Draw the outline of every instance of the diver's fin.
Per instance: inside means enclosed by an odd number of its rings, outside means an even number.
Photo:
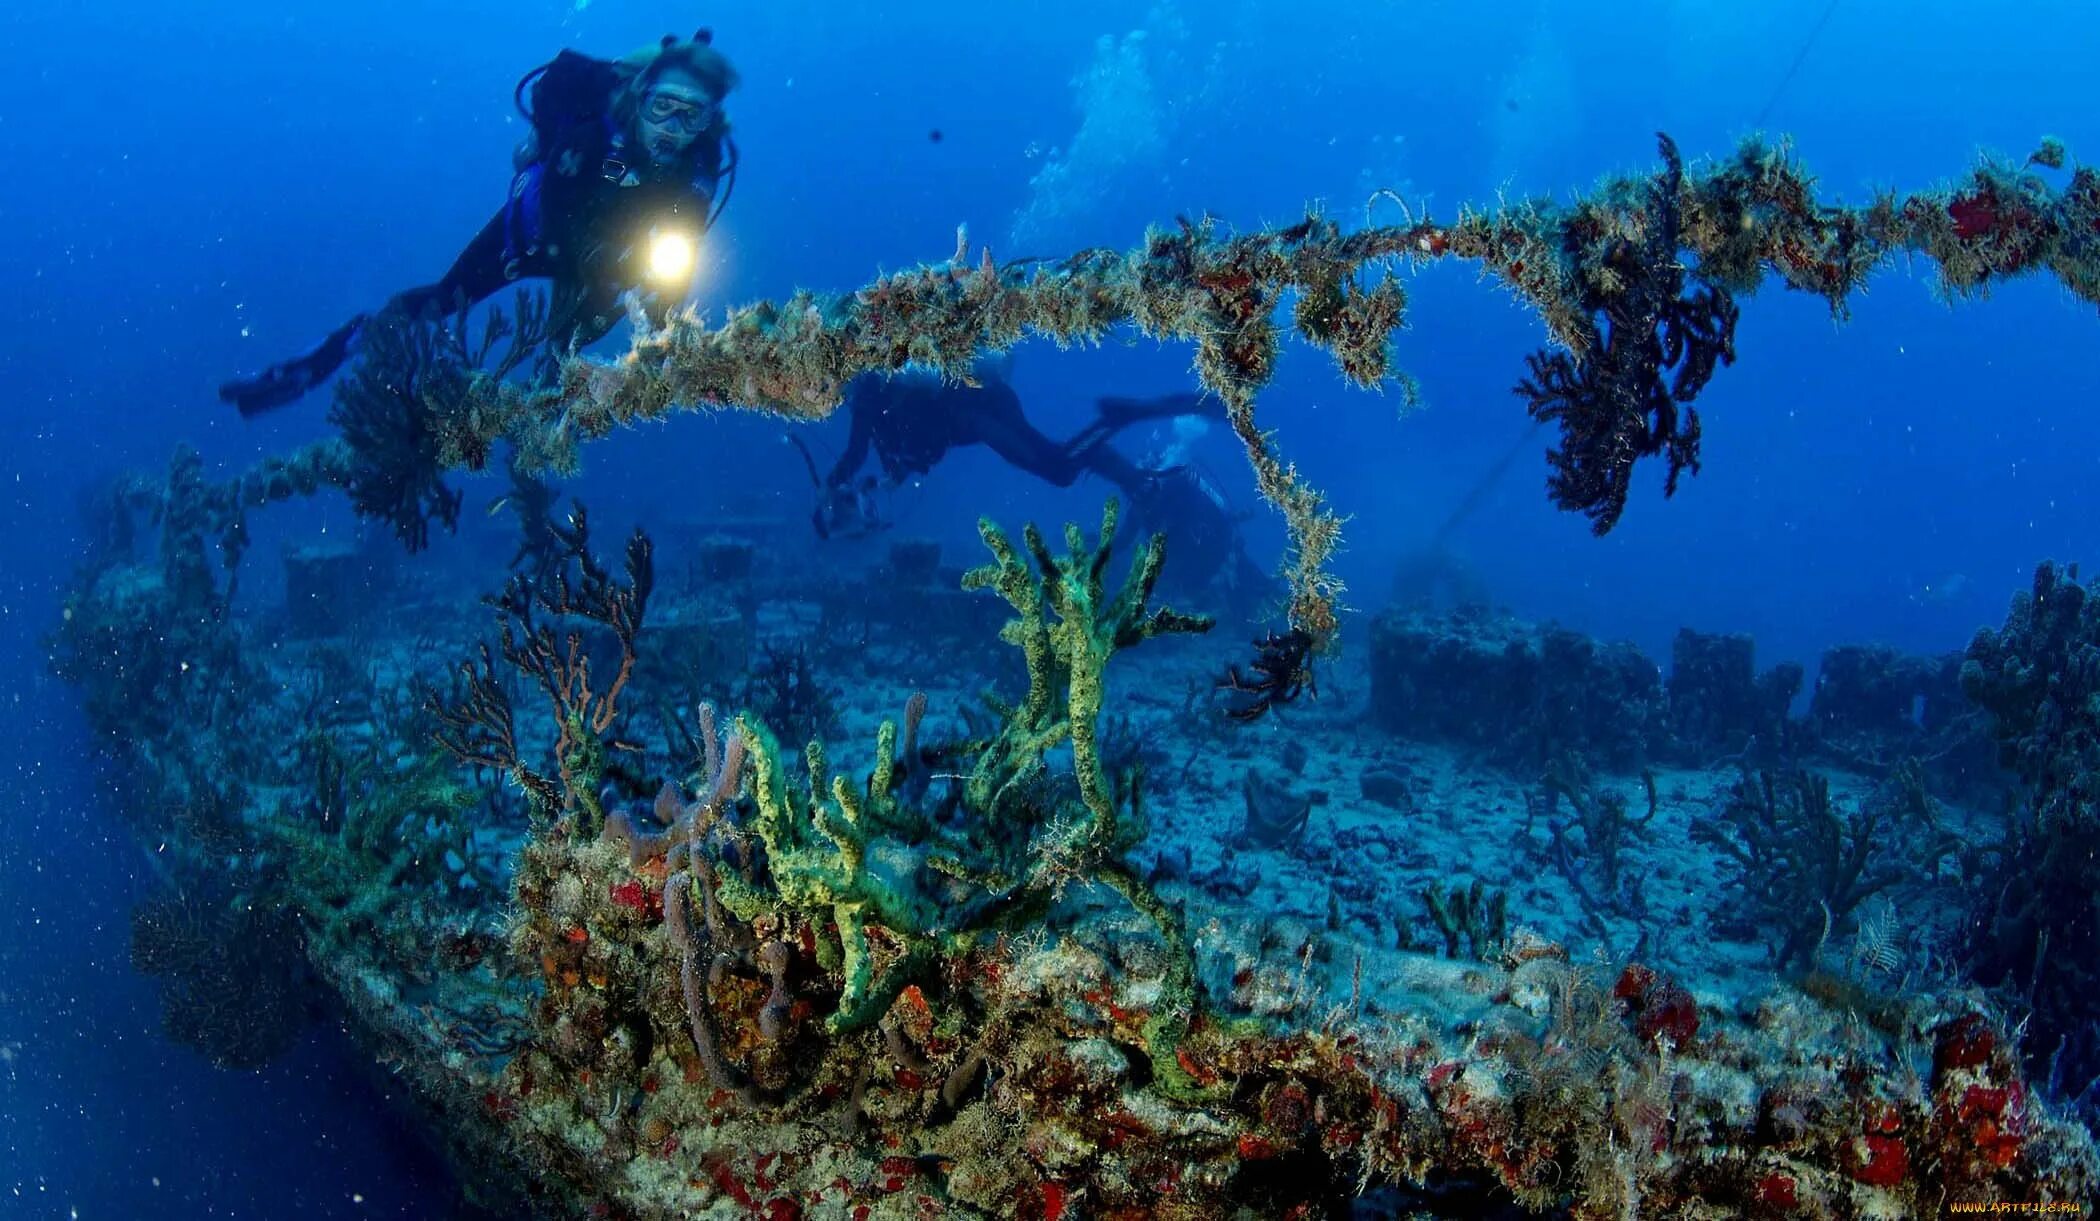
[[[1223,419],[1224,413],[1222,401],[1211,396],[1192,393],[1178,393],[1151,398],[1104,397],[1097,399],[1097,411],[1100,423],[1111,429],[1118,429],[1146,421],[1191,416]]]
[[[217,389],[220,400],[235,405],[244,418],[250,418],[294,403],[334,373],[351,354],[369,316],[361,314],[339,328],[308,352],[270,367],[255,375],[226,382]]]
[[[1074,460],[1086,465],[1122,430],[1143,422],[1193,416],[1216,419],[1224,419],[1223,402],[1212,396],[1189,393],[1178,393],[1150,398],[1103,397],[1096,399],[1096,418],[1064,443],[1064,452]]]
[[[314,381],[303,373],[295,363],[275,366],[254,376],[232,380],[221,385],[218,390],[219,400],[235,405],[244,418],[250,418],[295,403],[313,387]]]

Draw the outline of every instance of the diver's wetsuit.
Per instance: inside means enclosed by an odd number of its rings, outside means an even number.
[[[722,139],[702,136],[678,165],[658,167],[617,128],[605,104],[617,82],[608,63],[565,50],[547,69],[545,81],[576,80],[573,98],[536,92],[535,157],[516,174],[507,203],[474,237],[439,281],[400,292],[381,311],[425,321],[482,301],[519,279],[554,280],[558,346],[587,345],[604,335],[619,318],[618,296],[641,278],[629,260],[653,226],[676,222],[698,235],[705,228],[714,199],[730,167]],[[222,385],[219,396],[252,416],[295,401],[334,372],[352,354],[359,332],[374,316],[360,313],[313,349],[256,375]]]
[[[1167,535],[1171,559],[1165,570],[1181,588],[1201,587],[1222,575],[1227,585],[1235,589],[1255,589],[1265,584],[1266,577],[1246,553],[1238,525],[1222,494],[1198,468],[1185,464],[1137,469],[1130,497],[1133,519],[1140,528]]]
[[[1105,443],[1120,429],[1142,422],[1181,416],[1220,415],[1215,405],[1194,394],[1177,394],[1154,399],[1102,399],[1098,418],[1069,441],[1060,443],[1044,435],[1027,420],[1017,393],[1002,379],[986,379],[977,387],[946,384],[930,377],[866,375],[848,386],[845,405],[852,421],[848,442],[826,481],[832,488],[850,484],[872,449],[892,486],[929,472],[952,448],[983,444],[1010,465],[1058,487],[1067,487],[1089,471],[1115,482],[1126,494],[1135,491],[1140,471]]]
[[[1147,399],[1101,398],[1096,419],[1065,443],[1052,440],[1027,421],[1016,391],[1002,378],[979,368],[980,386],[952,385],[924,375],[865,376],[848,385],[845,404],[852,423],[847,445],[820,489],[823,499],[813,520],[821,535],[833,531],[832,505],[860,526],[879,525],[867,503],[875,481],[854,482],[871,449],[891,486],[929,472],[952,448],[984,444],[1012,467],[1059,487],[1069,486],[1083,474],[1096,474],[1114,484],[1138,527],[1167,534],[1175,561],[1168,566],[1177,582],[1193,590],[1221,577],[1235,597],[1255,597],[1267,590],[1267,578],[1246,554],[1235,519],[1220,492],[1191,465],[1139,466],[1108,445],[1117,433],[1133,424],[1187,416],[1223,418],[1219,401],[1185,393]]]

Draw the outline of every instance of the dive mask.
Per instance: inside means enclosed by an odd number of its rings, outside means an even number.
[[[690,134],[698,134],[705,131],[714,123],[719,111],[718,105],[710,100],[695,100],[662,92],[655,92],[648,95],[643,104],[643,114],[650,122],[676,127]]]

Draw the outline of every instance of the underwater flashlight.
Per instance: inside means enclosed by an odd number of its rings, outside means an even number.
[[[648,248],[649,277],[661,285],[683,285],[693,273],[697,258],[696,241],[690,233],[677,230],[661,230],[651,235]]]

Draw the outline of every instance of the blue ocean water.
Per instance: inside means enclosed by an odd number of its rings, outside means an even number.
[[[112,471],[159,468],[185,439],[226,470],[322,434],[322,402],[245,423],[212,397],[220,379],[288,354],[401,286],[431,278],[501,201],[519,125],[509,102],[517,76],[566,45],[611,55],[705,22],[744,76],[729,105],[745,160],[725,223],[710,238],[702,307],[861,282],[878,269],[948,256],[958,223],[1003,257],[1135,244],[1146,224],[1206,212],[1243,227],[1293,220],[1311,203],[1352,219],[1380,189],[1446,217],[1468,202],[1577,190],[1607,172],[1649,167],[1659,129],[1693,156],[1724,153],[1751,131],[1788,135],[1826,190],[1856,202],[1876,187],[1923,188],[1963,174],[1983,149],[2018,157],[2048,133],[2079,153],[2100,149],[2100,121],[2083,78],[2100,40],[2089,6],[1799,1],[1756,6],[1367,3],[1325,11],[1265,2],[675,6],[637,1],[166,5],[10,5],[0,26],[12,71],[0,77],[0,282],[9,287],[0,339],[7,531],[0,548],[7,743],[0,904],[0,1215],[107,1217],[440,1217],[448,1187],[388,1118],[385,1078],[324,1029],[289,1059],[252,1075],[223,1074],[161,1041],[151,990],[126,961],[127,912],[154,868],[113,826],[69,691],[48,676],[41,645],[74,558],[77,492]],[[1545,502],[1534,443],[1452,538],[1510,608],[1666,653],[1678,626],[1755,634],[1765,663],[1860,639],[1943,652],[1998,618],[2039,558],[2087,558],[2100,505],[2100,375],[2092,310],[2042,280],[1948,307],[1923,268],[1885,272],[1837,326],[1821,301],[1771,288],[1744,303],[1739,360],[1702,399],[1708,466],[1667,504],[1646,472],[1624,523],[1603,541]],[[1420,274],[1398,358],[1426,391],[1422,411],[1344,387],[1323,356],[1294,352],[1261,407],[1283,444],[1352,521],[1341,568],[1360,610],[1377,610],[1397,559],[1423,544],[1529,426],[1511,389],[1539,322],[1466,268]],[[639,513],[806,498],[799,460],[767,420],[725,415],[682,420],[596,447],[574,492]],[[1186,388],[1190,352],[1137,340],[1077,354],[1030,346],[1016,356],[1016,387],[1048,432],[1077,428],[1097,395]],[[962,540],[976,515],[1088,518],[1105,489],[1016,487],[991,457],[966,453],[893,508],[913,531]],[[338,502],[271,517],[254,553],[354,523]],[[1210,436],[1198,452],[1234,498],[1259,507],[1230,439]]]

